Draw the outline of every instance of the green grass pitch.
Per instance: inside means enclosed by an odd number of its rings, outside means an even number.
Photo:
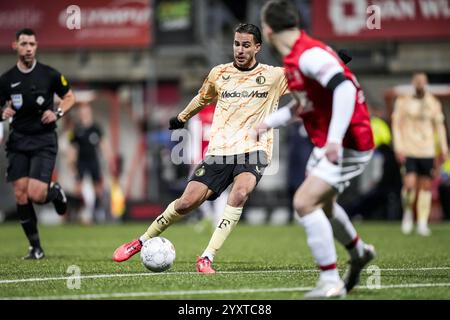
[[[19,224],[0,224],[0,299],[129,299],[182,300],[188,299],[267,300],[281,300],[302,299],[305,292],[315,285],[318,276],[318,272],[308,248],[302,227],[297,225],[281,226],[252,226],[241,223],[234,231],[213,263],[218,273],[212,275],[196,274],[195,269],[196,255],[201,254],[210,237],[209,231],[196,232],[193,225],[180,223],[171,227],[162,236],[171,240],[176,249],[177,256],[174,266],[164,273],[150,273],[142,266],[138,255],[127,261],[119,264],[111,260],[112,253],[117,246],[136,237],[146,230],[148,223],[134,224],[91,226],[68,225],[40,227],[41,241],[47,257],[40,261],[24,261],[20,259],[27,251],[27,243]],[[401,235],[399,223],[364,222],[355,225],[364,240],[375,245],[378,255],[371,265],[370,272],[364,270],[359,286],[344,299],[387,299],[450,299],[450,224],[431,225],[432,236],[424,238],[414,234],[407,236]],[[337,243],[338,265],[341,274],[346,270],[347,252]],[[76,273],[68,271],[69,266],[76,266],[80,272],[80,278],[76,279]]]

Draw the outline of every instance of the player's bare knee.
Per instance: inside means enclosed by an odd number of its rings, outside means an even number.
[[[294,198],[293,202],[293,206],[297,214],[301,217],[302,217],[308,214],[316,209],[316,207],[310,202],[305,199],[298,197],[300,198]]]
[[[180,214],[185,214],[189,212],[194,209],[197,205],[198,200],[191,196],[186,196],[184,195],[178,199],[175,204],[175,210]]]
[[[430,179],[426,178],[423,178],[419,180],[419,189],[422,190],[427,191],[431,191],[432,187],[432,181],[430,177]]]
[[[417,181],[416,177],[411,175],[406,175],[403,181],[404,189],[408,190],[406,191],[411,191],[415,189],[416,189],[417,185]]]
[[[229,204],[234,207],[240,207],[244,205],[248,198],[249,194],[248,190],[244,187],[240,187],[233,190],[229,197]]]

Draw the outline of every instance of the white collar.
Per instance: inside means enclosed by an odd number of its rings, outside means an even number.
[[[25,70],[21,68],[19,62],[17,64],[17,68],[18,68],[20,72],[25,74],[29,73],[33,71],[37,63],[37,59],[35,59],[32,66],[31,67],[31,68]]]

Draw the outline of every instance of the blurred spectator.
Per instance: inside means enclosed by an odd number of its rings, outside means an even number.
[[[183,155],[173,150],[179,143],[184,143],[183,137],[174,137],[172,141],[172,135],[166,124],[158,124],[153,127],[149,126],[146,139],[147,147],[153,155],[152,164],[154,172],[153,176],[158,178],[158,186],[162,195],[167,195],[171,197],[176,196],[180,196],[187,184],[186,177],[189,173],[189,165],[183,162],[182,159],[178,158],[177,165],[172,160],[172,153],[175,153],[177,157],[182,157]]]
[[[76,215],[82,206],[82,199],[75,195],[75,185],[76,179],[74,174],[76,157],[76,151],[71,144],[70,139],[73,133],[74,125],[74,118],[75,112],[68,114],[60,120],[59,128],[60,132],[58,136],[58,147],[61,155],[57,160],[55,173],[57,174],[59,182],[64,189],[68,202],[67,215],[63,216],[64,221],[70,221],[72,217]]]
[[[102,153],[110,165],[114,165],[112,154],[108,144],[103,136],[103,132],[98,123],[94,122],[91,106],[87,103],[81,103],[78,107],[78,120],[72,132],[69,136],[70,143],[76,148],[75,165],[76,184],[75,189],[75,193],[78,197],[83,198],[85,206],[89,202],[87,193],[83,191],[83,180],[87,174],[92,179],[95,195],[94,204],[92,210],[92,216],[93,222],[99,222],[106,219],[106,205],[103,200],[104,196],[104,181],[100,162],[99,147]]]
[[[120,184],[120,177],[123,172],[123,158],[120,154],[112,159],[111,175],[110,188],[110,196],[111,216],[115,221],[119,221],[125,213],[126,209],[126,198],[125,193],[122,188]]]
[[[443,163],[447,159],[448,149],[444,118],[440,102],[427,89],[428,79],[424,73],[415,73],[412,82],[415,93],[398,97],[395,104],[392,119],[392,127],[394,135],[394,143],[396,156],[398,160],[405,168],[402,193],[403,207],[402,233],[410,234],[414,224],[413,213],[417,196],[417,233],[424,236],[431,234],[428,228],[428,218],[430,214],[432,201],[432,194],[431,190],[434,162],[437,154],[435,140],[437,136],[440,148],[439,163]]]

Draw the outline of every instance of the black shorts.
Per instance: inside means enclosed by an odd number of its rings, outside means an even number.
[[[256,176],[256,184],[260,181],[264,171],[268,164],[267,156],[265,152],[261,151],[256,151],[254,152],[230,156],[208,156],[197,166],[189,180],[190,181],[198,181],[208,186],[214,193],[208,200],[212,201],[218,198],[223,191],[233,182],[235,177],[241,173],[249,172]]]
[[[85,174],[89,174],[94,182],[98,182],[102,181],[102,177],[99,162],[97,159],[93,159],[89,161],[83,160],[78,160],[77,165],[77,180],[80,181],[82,180]]]
[[[405,163],[406,173],[415,173],[420,176],[423,176],[432,177],[433,170],[434,164],[434,158],[413,158],[407,157]]]
[[[56,132],[51,132],[33,135],[26,135],[13,130],[10,134],[6,146],[7,156],[8,160],[7,177],[7,182],[12,182],[24,177],[32,178],[47,183],[51,181],[53,171],[55,164],[58,147],[57,135]]]

